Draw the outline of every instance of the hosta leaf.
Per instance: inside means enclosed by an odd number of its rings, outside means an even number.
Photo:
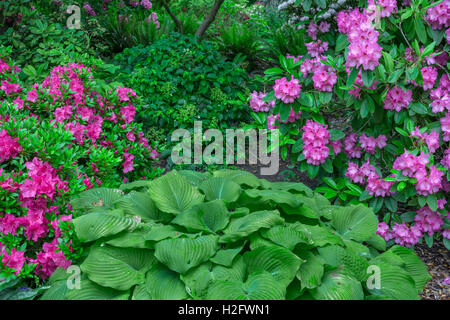
[[[157,243],[155,246],[155,255],[158,260],[172,270],[182,274],[194,267],[211,258],[216,252],[218,248],[217,243],[218,237],[213,235],[206,236],[202,236],[194,239],[187,238],[167,239]]]
[[[300,281],[302,288],[306,288],[311,289],[318,287],[321,283],[324,272],[324,266],[325,261],[319,256],[317,256],[310,252],[304,252],[299,256],[306,261],[302,264],[301,264],[296,276]]]
[[[182,300],[188,298],[184,283],[182,282],[178,273],[174,272],[163,265],[157,262],[150,270],[147,274],[146,277],[144,286],[149,296],[154,300]]]
[[[129,230],[133,229],[139,225],[139,223],[136,219],[124,217],[116,214],[104,212],[93,212],[74,219],[73,222],[77,236],[81,242],[87,242],[101,238],[117,234],[125,230]]]
[[[188,182],[186,178],[175,171],[171,171],[171,172],[151,182],[149,186],[149,193],[152,199],[160,210],[168,213],[179,214],[196,204],[203,202],[204,196],[193,186]]]
[[[137,190],[144,189],[148,188],[150,181],[138,180],[139,181],[130,182],[132,183],[122,184],[119,188],[120,190],[125,191]]]
[[[74,210],[75,209],[82,209],[86,210],[91,211],[110,209],[114,208],[114,202],[122,197],[124,193],[120,190],[116,189],[100,188],[91,189],[80,194],[80,197],[72,200],[70,202]]]
[[[211,178],[211,174],[207,172],[200,172],[189,170],[181,170],[177,172],[182,175],[186,178],[189,183],[195,186],[199,186],[202,182],[210,178]]]
[[[371,245],[376,249],[381,251],[385,251],[386,249],[386,242],[382,237],[377,234],[373,236],[373,237],[366,241],[369,245]]]
[[[201,231],[207,231],[215,233],[220,230],[224,229],[227,225],[230,219],[230,215],[227,208],[222,200],[215,200],[213,201],[204,203],[194,206],[176,217],[172,222],[188,229],[188,230]]]
[[[344,242],[347,250],[352,253],[357,255],[358,256],[366,258],[370,258],[370,252],[368,247],[362,244],[352,240],[344,239],[343,240]]]
[[[300,266],[303,261],[289,250],[285,248],[274,245],[272,246],[263,246],[244,254],[244,259],[246,263],[249,274],[259,271],[267,271],[280,283],[287,287],[289,283],[293,280]]]
[[[220,250],[209,260],[217,264],[229,267],[233,264],[233,261],[235,258],[242,250],[244,248],[245,242],[244,243],[235,245],[234,246],[230,246],[230,248]]]
[[[312,190],[303,184],[302,183],[286,182],[272,182],[268,187],[273,190],[295,191],[302,193],[309,197],[313,197],[313,193]]]
[[[152,228],[152,225],[144,225],[130,232],[126,231],[119,234],[112,239],[107,241],[105,243],[115,247],[130,248],[140,248],[145,249],[150,247],[146,242],[145,237]]]
[[[419,298],[414,280],[408,275],[406,271],[399,267],[398,266],[382,263],[377,265],[379,268],[380,288],[368,288],[368,290],[372,295],[377,296],[383,299],[406,300],[418,300]],[[371,280],[369,278],[368,282]]]
[[[313,245],[317,247],[321,247],[329,244],[333,244],[344,245],[343,241],[340,236],[336,235],[330,230],[323,227],[307,225],[303,224],[296,224],[295,226],[296,230],[302,233],[306,237],[310,238]]]
[[[171,225],[167,225],[157,224],[158,225],[153,225],[149,232],[145,235],[145,240],[152,241],[160,241],[169,238],[177,238],[182,236],[186,234],[184,233],[179,231],[178,229]]]
[[[214,172],[213,175],[215,177],[221,177],[230,179],[240,185],[244,184],[251,187],[256,188],[260,186],[260,183],[258,178],[252,174],[248,172],[244,171],[240,171],[227,169],[222,169],[224,170],[219,170]]]
[[[338,266],[342,265],[345,271],[349,272],[353,277],[360,281],[362,281],[366,279],[368,275],[367,273],[367,269],[369,265],[367,261],[363,258],[355,254],[350,252],[339,246],[333,245],[329,245],[318,249],[320,255],[323,260],[328,264],[332,266]]]
[[[311,244],[311,240],[308,236],[301,232],[296,229],[295,225],[291,225],[283,226],[278,225],[273,227],[269,229],[263,230],[261,231],[261,235],[266,238],[277,244],[286,248],[292,251],[298,243],[304,243]]]
[[[208,201],[219,199],[223,200],[227,202],[232,202],[236,201],[239,197],[241,192],[241,188],[240,185],[234,182],[230,179],[221,177],[222,178],[211,178],[201,183],[199,189],[203,191]]]
[[[341,209],[333,211],[331,221],[334,228],[344,237],[348,239],[352,239],[358,241],[366,241],[372,238],[376,233],[378,224],[378,220],[372,210],[361,204],[356,206],[342,207]]]
[[[118,290],[128,290],[134,285],[143,283],[145,274],[155,262],[152,250],[129,248],[117,248],[109,246],[92,246],[87,259],[80,265],[82,272],[86,273],[89,279],[100,285]]]
[[[171,220],[172,215],[159,211],[151,198],[148,193],[138,192],[133,191],[128,194],[115,202],[116,207],[124,210],[125,214],[141,217],[143,221],[152,221],[150,220],[167,222]]]
[[[234,261],[231,267],[227,267],[220,265],[215,265],[213,268],[214,279],[226,281],[243,281],[246,277],[246,272],[247,268],[243,258],[240,254]]]
[[[236,241],[257,231],[263,228],[269,228],[275,225],[283,223],[284,221],[277,210],[272,211],[258,211],[232,221],[228,227],[224,231],[225,234],[220,238],[220,242],[224,243]]]
[[[283,206],[283,211],[290,215],[295,214],[303,215],[303,216],[314,219],[318,219],[322,216],[328,219],[332,218],[331,217],[331,210],[335,207],[330,206],[330,202],[326,198],[319,194],[315,193],[313,197],[309,197],[301,195],[296,196],[299,201],[301,205],[298,207],[293,209]]]
[[[418,256],[411,250],[402,246],[394,245],[396,246],[391,247],[389,251],[393,252],[401,258],[405,263],[404,268],[408,274],[410,276],[414,279],[417,291],[421,292],[426,284],[431,278],[429,274],[426,266]]]
[[[249,197],[254,198],[260,198],[260,201],[267,202],[271,201],[280,204],[286,204],[292,207],[296,207],[299,206],[300,202],[294,195],[286,191],[280,190],[274,191],[270,190],[249,189],[251,190],[245,190],[245,192]]]
[[[360,282],[348,275],[337,270],[336,270],[326,272],[322,280],[322,284],[318,287],[310,291],[312,296],[317,300],[362,300],[364,296],[363,290]]]
[[[78,289],[68,290],[66,297],[69,300],[128,300],[130,295],[130,290],[123,291],[119,291],[114,289],[103,287],[91,281],[86,279],[87,280],[81,280],[79,291]]]
[[[210,285],[214,280],[213,267],[211,263],[205,263],[201,265],[191,269],[186,274],[181,276],[182,281],[186,284],[186,291],[195,299],[205,299],[208,289]]]
[[[212,300],[280,300],[284,298],[285,294],[285,287],[275,280],[272,275],[266,272],[261,272],[261,273],[250,275],[248,280],[244,283],[236,281],[224,281],[218,280],[213,283],[208,290],[207,299]]]
[[[54,283],[51,286],[48,290],[46,290],[42,297],[39,298],[39,300],[65,300],[68,292],[69,291],[66,280],[62,280]]]

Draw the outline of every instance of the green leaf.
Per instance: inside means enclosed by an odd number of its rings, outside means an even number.
[[[270,273],[274,278],[278,282],[284,286],[287,287],[296,275],[300,266],[303,261],[289,250],[279,246],[273,245],[271,246],[262,246],[244,254],[244,260],[247,266],[247,269],[250,274],[260,271],[265,271]]]
[[[411,250],[402,246],[394,245],[396,246],[391,247],[389,251],[393,252],[401,258],[405,263],[404,269],[405,269],[409,276],[411,276],[414,280],[417,291],[419,293],[422,291],[426,284],[431,278],[430,274],[429,274],[426,266],[418,256]]]
[[[272,241],[272,242],[284,247],[290,250],[294,249],[296,245],[300,243],[311,244],[312,240],[304,233],[297,230],[296,225],[288,224],[290,225],[284,226],[279,225],[273,227],[269,229],[263,230],[260,232],[263,237]]]
[[[92,246],[87,259],[80,265],[82,272],[86,273],[90,280],[100,285],[118,290],[128,290],[133,286],[144,282],[145,274],[155,262],[155,260],[151,250],[128,248],[117,248],[109,246]]]
[[[138,226],[139,224],[138,220],[131,218],[127,218],[119,215],[124,212],[120,210],[118,211],[109,211],[112,213],[104,212],[93,212],[79,217],[73,220],[73,222],[78,239],[83,242],[87,242],[96,240],[100,238],[117,234],[125,230],[131,230]]]
[[[427,35],[426,31],[425,26],[421,18],[416,18],[414,21],[415,26],[415,30],[418,37],[420,41],[424,44],[428,43],[427,42]]]
[[[352,88],[355,81],[357,77],[358,73],[358,68],[353,68],[349,75],[346,83],[346,87],[349,89],[351,89]]]
[[[174,272],[163,265],[157,262],[149,271],[146,276],[145,284],[141,286],[143,286],[148,294],[152,300],[182,300],[188,298],[184,283],[180,279],[180,275]]]
[[[312,296],[317,300],[362,300],[364,297],[363,289],[359,281],[350,276],[343,273],[337,270],[326,272],[322,280],[322,284],[318,287],[310,291]]]
[[[151,198],[147,193],[141,192],[132,191],[118,200],[114,203],[119,209],[123,209],[126,214],[141,217],[143,221],[161,221],[165,222],[169,221],[172,216],[169,214],[159,211]]]
[[[278,204],[286,204],[292,207],[298,207],[300,204],[300,202],[296,196],[286,191],[280,190],[269,190],[249,189],[244,192],[251,198],[260,198],[260,201],[265,202],[274,202]]]
[[[241,188],[240,185],[236,183],[229,179],[221,177],[223,178],[211,178],[203,182],[199,187],[200,190],[203,191],[206,197],[206,200],[210,201],[212,200],[221,199],[227,202],[232,202],[236,201],[239,197],[241,192]]]
[[[339,246],[335,245],[329,245],[318,249],[321,257],[325,260],[327,264],[338,267],[338,266],[342,265],[345,271],[351,275],[351,276],[360,281],[364,281],[367,277],[367,269],[369,265],[367,261],[363,257],[359,256],[354,253]]]
[[[91,189],[80,194],[80,197],[72,200],[70,202],[74,210],[83,209],[89,211],[105,210],[114,208],[114,202],[122,197],[124,193],[120,190],[116,189],[101,188]]]
[[[275,225],[281,224],[285,221],[280,216],[278,209],[273,211],[258,211],[232,221],[228,227],[224,231],[225,234],[220,238],[220,243],[227,243],[236,241],[253,233],[263,228],[269,228]]]
[[[240,244],[234,247],[217,251],[217,252],[214,257],[213,257],[209,260],[213,262],[216,264],[222,265],[226,267],[231,267],[236,256],[241,252],[244,247],[245,243],[244,244]]]
[[[194,239],[186,238],[168,239],[158,242],[155,246],[155,257],[162,263],[174,271],[182,274],[194,267],[211,258],[216,252],[218,248],[217,243],[218,236],[209,235],[207,236],[201,236]]]
[[[171,171],[171,172],[151,182],[149,186],[149,193],[156,205],[160,210],[168,213],[179,214],[193,205],[203,202],[204,196],[193,186],[188,182],[186,178],[175,171]]]
[[[248,172],[244,171],[240,171],[227,169],[222,169],[224,170],[219,170],[214,172],[214,177],[221,177],[228,178],[240,185],[244,184],[251,187],[256,188],[260,186],[260,183],[258,178],[252,174]]]
[[[86,279],[80,281],[80,285],[81,289],[68,290],[66,297],[66,299],[71,300],[128,300],[130,295],[130,291],[120,291],[109,288],[102,287],[91,281]]]
[[[225,281],[219,280],[214,282],[210,287],[208,291],[207,298],[209,300],[282,300],[285,296],[285,288],[277,281],[276,281],[272,275],[266,272],[262,272],[260,273],[250,275],[248,279],[245,283],[238,281]]]
[[[319,256],[317,256],[310,252],[306,252],[299,256],[306,261],[300,266],[296,277],[300,280],[302,288],[313,289],[317,287],[322,283],[322,279],[324,272],[324,265],[325,261]]]
[[[344,207],[338,210],[334,210],[332,214],[332,218],[331,222],[334,228],[344,237],[348,239],[352,239],[358,241],[366,241],[373,237],[376,233],[378,224],[378,220],[372,210],[360,204],[355,206]]]

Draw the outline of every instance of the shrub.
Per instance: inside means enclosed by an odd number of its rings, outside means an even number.
[[[162,39],[147,47],[140,46],[128,49],[115,57],[114,62],[121,66],[121,74],[117,75],[118,80],[135,89],[138,94],[144,98],[146,106],[139,114],[145,126],[153,126],[161,128],[166,134],[176,127],[190,127],[195,119],[201,119],[207,127],[213,122],[219,122],[223,127],[249,119],[246,111],[244,95],[248,93],[247,86],[253,89],[255,85],[244,70],[240,68],[237,60],[230,62],[225,60],[211,43],[204,41],[199,41],[193,37],[174,34],[169,38]],[[186,120],[179,121],[180,117]]]
[[[174,171],[150,182],[138,182],[122,185],[120,189],[93,189],[85,192],[71,202],[74,209],[80,211],[80,216],[72,221],[78,238],[86,248],[87,256],[80,266],[82,271],[81,290],[67,290],[67,276],[62,268],[50,279],[51,286],[41,299],[204,299],[227,300],[246,299],[418,299],[418,295],[429,278],[426,267],[410,249],[397,246],[385,252],[386,242],[376,234],[377,220],[371,209],[362,205],[343,207],[331,205],[328,200],[300,183],[272,182],[256,177],[246,171],[220,170],[212,174],[189,171]],[[381,288],[375,289],[371,286],[369,267],[381,270]]]
[[[377,7],[372,0],[366,8],[338,12],[336,29],[313,20],[308,24],[306,48],[300,55],[280,58],[281,68],[266,69],[267,81],[274,85],[271,93],[253,93],[249,104],[267,112],[254,116],[259,119],[266,118],[266,124],[271,128],[279,128],[284,137],[281,153],[285,159],[289,155],[311,177],[320,177],[324,183],[318,190],[338,204],[367,202],[374,211],[382,214],[379,233],[392,243],[411,246],[424,239],[430,247],[434,239],[443,241],[445,246],[450,247],[447,197],[450,178],[448,156],[449,142],[448,41],[444,30],[449,26],[448,3],[415,0],[409,5],[392,6],[395,1],[384,2]],[[340,113],[344,119],[335,121]],[[334,124],[325,124],[334,118]]]
[[[44,81],[29,88],[24,88],[18,78],[18,69],[10,60],[11,48],[0,47],[0,251],[1,277],[34,278],[38,284],[38,276],[46,279],[58,266],[68,266],[80,253],[76,243],[72,242],[72,231],[66,227],[73,215],[68,200],[72,195],[95,186],[115,187],[128,179],[152,178],[160,173],[160,169],[152,167],[153,159],[157,157],[157,151],[151,148],[139,125],[134,120],[136,97],[131,88],[112,88],[102,95],[95,91],[97,85],[92,75],[90,68],[72,63],[64,66],[55,67]]]

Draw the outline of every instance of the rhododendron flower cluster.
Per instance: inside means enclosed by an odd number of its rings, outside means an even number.
[[[443,134],[443,140],[446,141],[450,141],[450,113],[447,113],[444,117],[440,119],[441,127]]]
[[[289,82],[285,77],[276,80],[274,87],[275,93],[275,97],[280,100],[287,104],[292,103],[297,99],[300,93],[301,87],[297,78],[296,80],[293,76]]]
[[[421,133],[419,127],[416,127],[414,131],[411,132],[411,137],[415,137],[426,144],[430,152],[433,153],[439,148],[439,133],[435,131],[433,131],[430,133],[425,132]]]
[[[436,68],[431,66],[427,67],[425,67],[421,69],[421,71],[423,79],[423,88],[424,90],[428,90],[433,88],[437,78],[438,73]]]
[[[305,43],[305,45],[308,51],[308,54],[312,56],[310,57],[317,57],[321,56],[324,52],[328,50],[328,44],[327,42],[323,42],[320,40],[316,40],[318,41],[307,43]]]
[[[255,112],[267,112],[269,111],[271,107],[273,107],[275,102],[273,101],[269,103],[263,102],[264,97],[268,94],[261,92],[259,93],[255,91],[254,92],[250,94],[250,101],[249,101],[251,109]]]
[[[447,0],[442,1],[442,2],[427,9],[426,20],[429,22],[433,29],[438,30],[438,29],[447,28],[450,26],[450,2]]]
[[[314,83],[314,87],[320,91],[325,91],[332,92],[333,87],[336,83],[337,81],[337,77],[335,73],[333,72],[328,73],[324,70],[320,70],[322,71],[316,71],[312,77],[312,79]]]
[[[407,109],[410,104],[412,101],[412,91],[410,90],[404,90],[398,86],[394,87],[388,91],[387,95],[384,101],[384,109],[390,110],[394,110],[398,112],[399,112],[403,109]]]
[[[397,6],[397,1],[395,0],[368,0],[368,6],[367,10],[370,11],[374,11],[378,9],[379,7],[380,11],[380,16],[383,17],[388,17],[396,10]]]
[[[311,120],[307,120],[306,125],[302,127],[303,132],[302,139],[304,143],[303,154],[308,164],[319,165],[325,162],[329,155],[329,147],[326,145],[329,143],[330,135],[327,129],[328,126],[315,122]]]
[[[350,133],[344,140],[344,151],[349,158],[361,158],[362,150],[368,153],[373,154],[376,152],[376,148],[382,149],[386,146],[387,138],[385,135],[380,135],[377,137],[366,136],[363,132],[360,137],[355,133]],[[359,145],[357,144],[359,139]]]
[[[432,101],[431,104],[433,114],[434,113],[444,112],[445,110],[450,111],[450,81],[448,76],[445,74],[441,77],[439,86],[435,89],[430,91],[430,97]]]
[[[429,164],[429,155],[422,152],[418,157],[406,151],[394,161],[393,168],[397,170],[401,171],[402,175],[409,177],[416,178],[417,182],[415,185],[418,194],[425,196],[438,192],[442,187],[442,180],[443,172],[439,170],[434,166],[430,165],[428,173],[427,168],[427,164]]]
[[[375,30],[369,18],[365,13],[361,13],[358,8],[350,12],[340,11],[337,17],[337,21],[339,32],[346,34],[349,42],[350,42],[346,65],[349,67],[357,67],[362,66],[364,70],[374,70],[376,66],[378,66],[382,48],[378,45],[378,37],[379,33]]]

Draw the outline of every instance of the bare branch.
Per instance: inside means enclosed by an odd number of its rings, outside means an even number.
[[[225,0],[216,0],[208,15],[198,29],[196,33],[197,36],[202,37],[210,25],[215,19],[216,15],[224,1]]]
[[[166,0],[163,0],[162,3],[165,9],[170,16],[174,22],[178,30],[182,35],[183,33],[183,27],[181,22],[173,13],[170,9],[168,5]]]

